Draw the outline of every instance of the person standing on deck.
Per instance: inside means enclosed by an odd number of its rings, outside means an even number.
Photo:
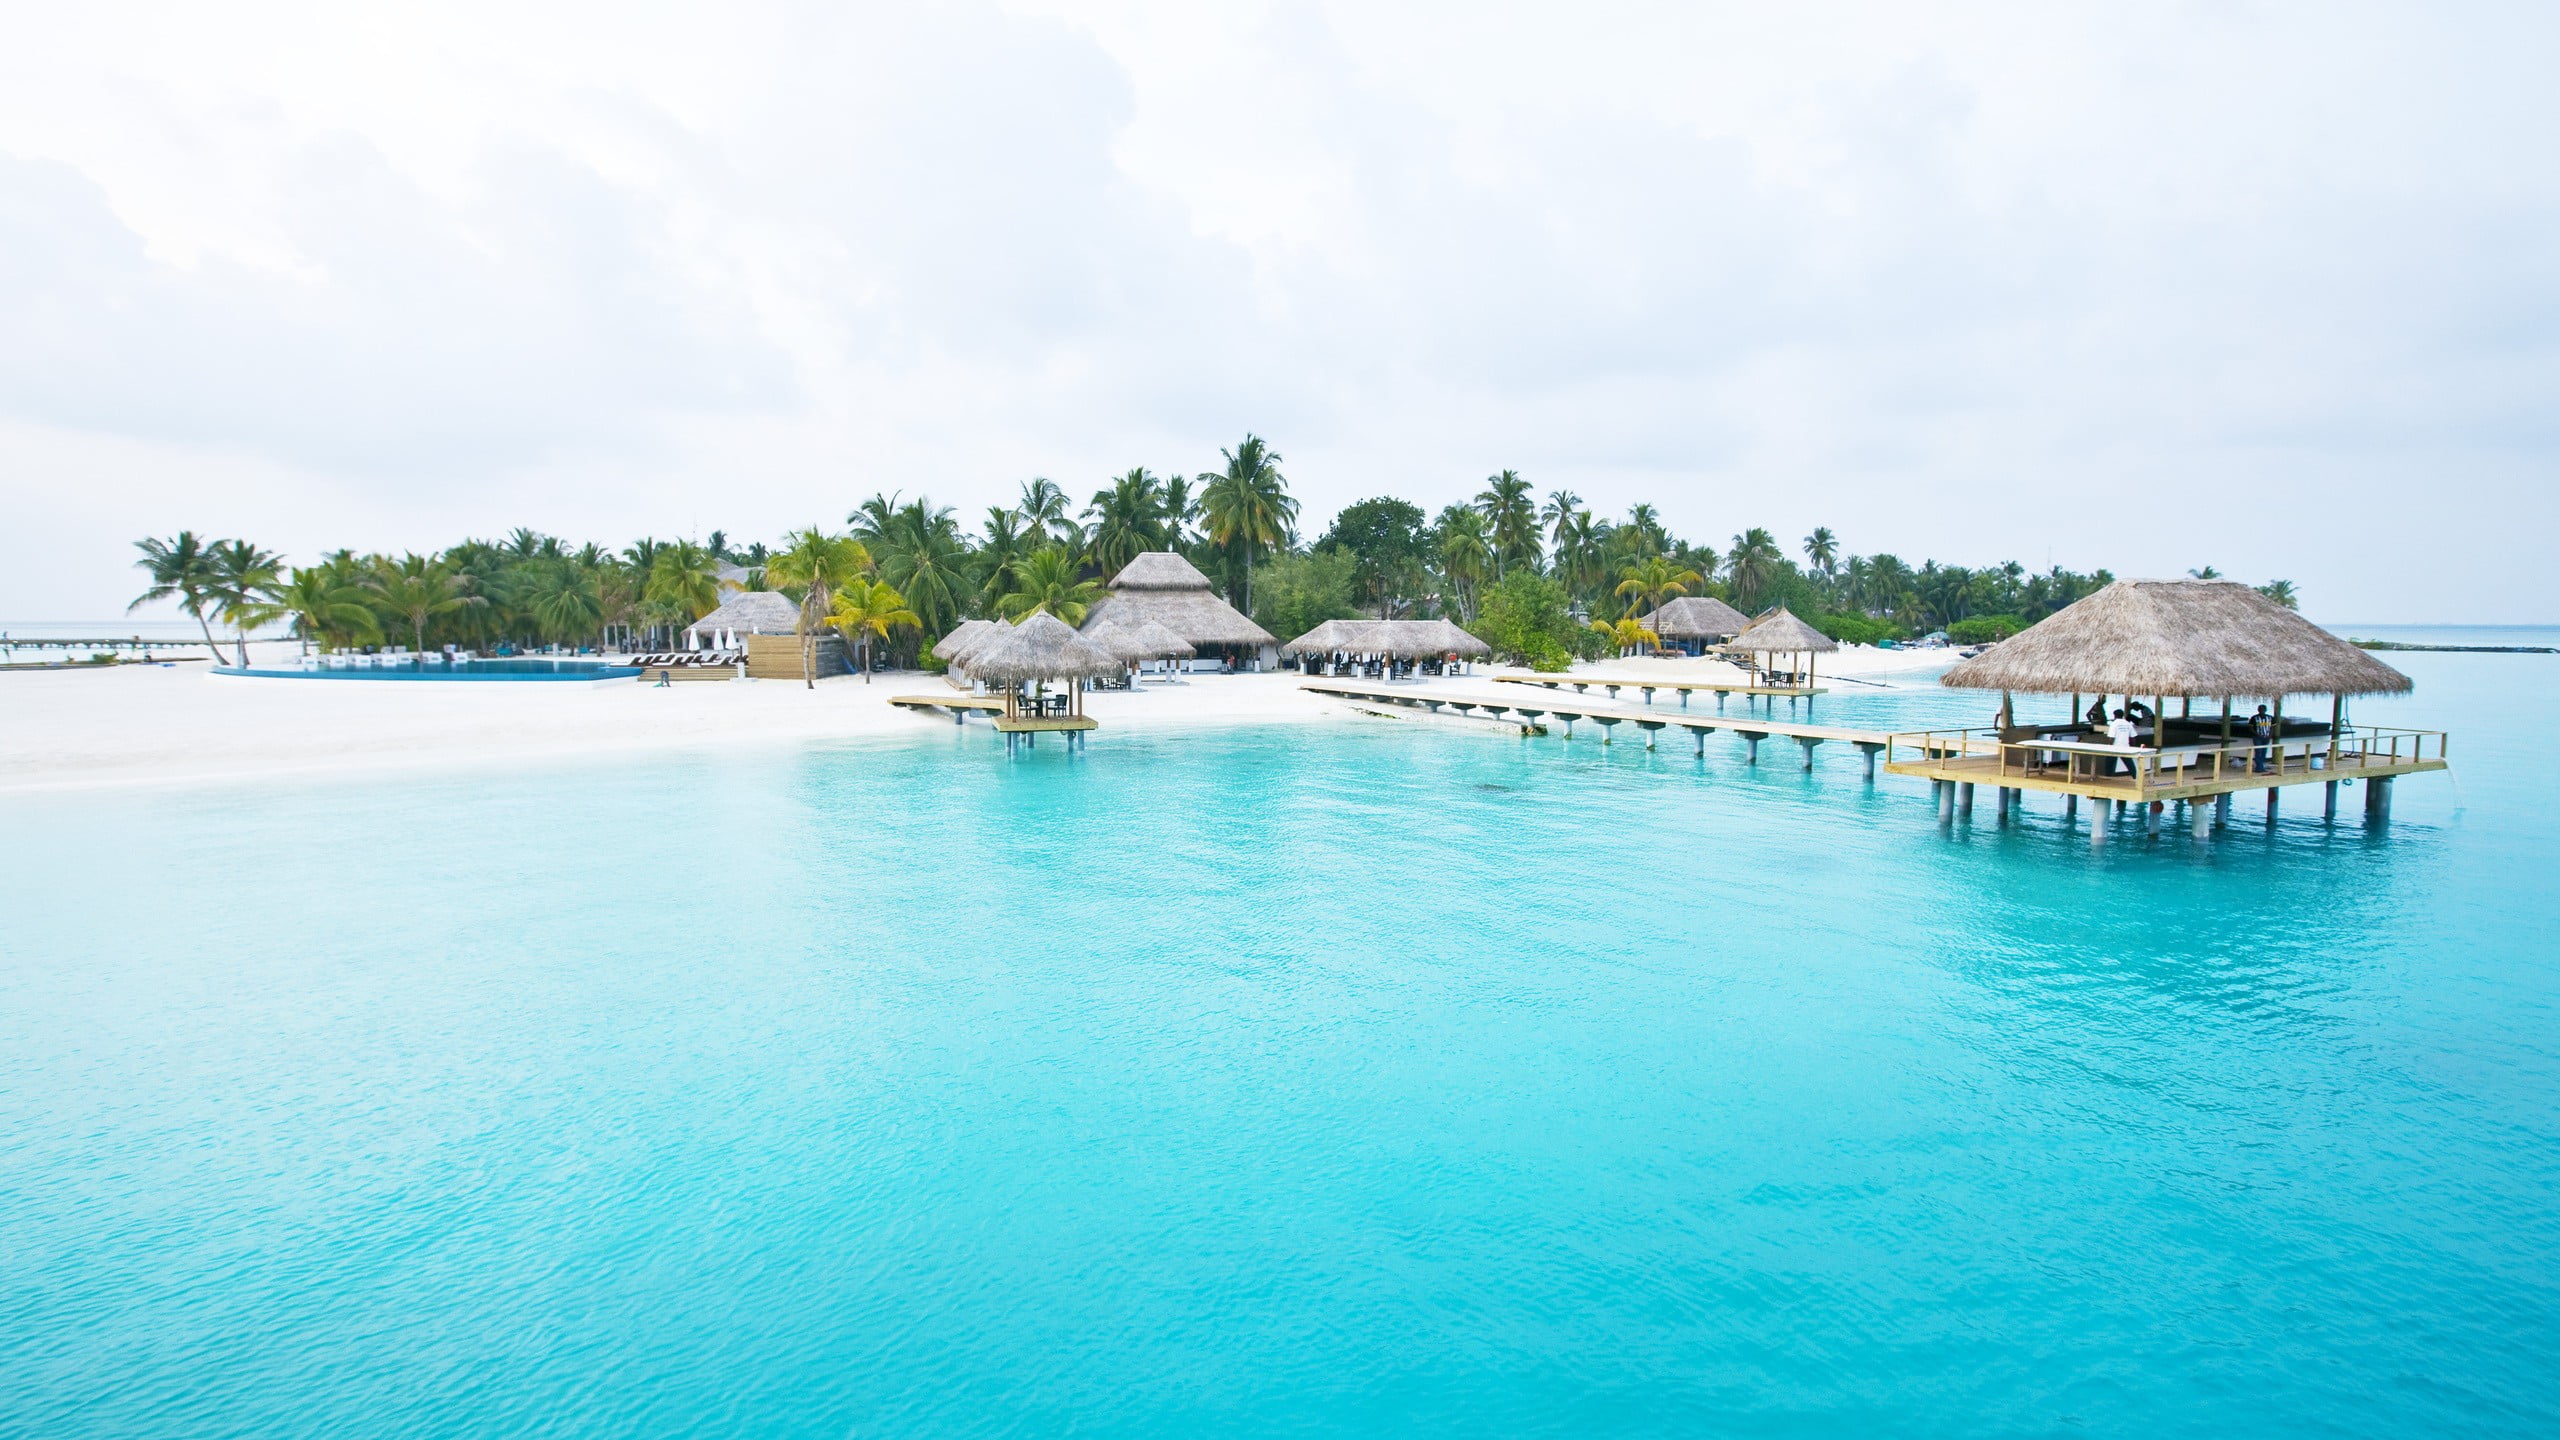
[[[2106,725],[2110,744],[2116,748],[2128,751],[2132,749],[2137,728],[2124,709],[2120,708],[2114,711],[2112,720]],[[2112,766],[2121,762],[2125,767],[2124,773],[2134,773],[2131,761],[2119,762],[2110,761],[2110,774],[2117,773]]]
[[[2248,722],[2254,747],[2252,769],[2254,773],[2266,773],[2270,767],[2269,763],[2272,743],[2275,738],[2275,725],[2267,707],[2262,703]]]

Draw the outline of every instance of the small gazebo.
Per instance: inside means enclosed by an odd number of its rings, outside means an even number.
[[[1097,727],[1082,709],[1082,680],[1118,673],[1124,662],[1109,650],[1092,643],[1045,611],[1035,611],[1017,624],[967,651],[967,663],[971,677],[1004,686],[1004,711],[994,722],[1012,747],[1020,737],[1047,731],[1069,732],[1071,745],[1080,743],[1080,733]],[[1053,699],[1043,693],[1047,681],[1069,681],[1064,694]]]
[[[2332,815],[2340,779],[2366,778],[2368,814],[2387,817],[2388,782],[2400,774],[2447,768],[2442,732],[2351,728],[2345,702],[2352,696],[2408,693],[2413,682],[2397,670],[2239,582],[2188,580],[2119,580],[1946,672],[1942,685],[2001,694],[1995,725],[1984,731],[1933,732],[1894,773],[1924,776],[1968,793],[1977,781],[1999,786],[2004,810],[2028,789],[2118,803],[2150,802],[2154,815],[2169,802],[2210,800],[2224,814],[2232,791],[2264,786],[2271,815],[2283,784],[2323,783]],[[2067,714],[2052,723],[2019,723],[2017,694],[2067,697]],[[2285,717],[2286,699],[2308,695],[2328,698],[2326,719]],[[2257,728],[2234,718],[2234,702],[2267,702],[2271,713]],[[2208,827],[2203,805],[2193,817],[2199,835]],[[1941,792],[1942,809],[1952,811],[1960,798]],[[2216,703],[2214,712],[2196,714],[2198,698]]]
[[[1639,620],[1642,627],[1655,633],[1662,642],[1694,656],[1711,647],[1734,638],[1750,626],[1751,620],[1722,599],[1707,596],[1673,598]]]
[[[1719,648],[1728,653],[1745,655],[1754,674],[1755,686],[1763,691],[1806,696],[1820,693],[1814,682],[1814,654],[1837,652],[1839,644],[1781,605],[1761,614]],[[1788,669],[1779,670],[1774,663],[1777,656],[1787,656]]]

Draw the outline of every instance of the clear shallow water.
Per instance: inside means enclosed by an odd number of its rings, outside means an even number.
[[[2454,726],[2457,777],[2404,783],[2387,840],[2305,819],[2091,851],[2049,811],[1940,836],[1920,786],[1859,787],[1851,751],[1753,770],[1721,739],[1708,753],[1463,737],[1389,724],[1159,736],[1121,731],[1007,764],[991,734],[926,728],[914,744],[292,788],[7,801],[0,915],[0,1432],[49,1435],[1764,1434],[2536,1434],[2560,1427],[2560,1053],[2554,783],[2521,770],[2560,691],[2544,658],[2402,655],[2422,689],[2358,718]],[[1836,697],[1819,717],[1847,724],[1974,719],[1982,698],[1920,691]]]

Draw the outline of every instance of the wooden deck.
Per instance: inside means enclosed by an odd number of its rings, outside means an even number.
[[[2351,729],[2336,740],[2289,737],[2264,771],[2252,768],[2253,748],[2246,739],[2225,745],[2173,747],[2167,752],[2036,741],[2001,743],[1981,732],[1911,732],[1894,736],[1886,761],[1887,773],[1937,782],[2137,803],[2213,799],[2234,793],[2359,779],[2384,780],[2450,768],[2442,732],[2384,729]]]
[[[1576,723],[1600,725],[1605,745],[1616,725],[1631,724],[1646,733],[1648,749],[1666,728],[1690,733],[1702,755],[1707,735],[1726,731],[1745,741],[1754,764],[1760,741],[1773,738],[1793,740],[1803,748],[1803,768],[1810,770],[1815,747],[1831,741],[1855,746],[1864,754],[1868,777],[1872,778],[1877,756],[1894,739],[1890,732],[1777,721],[1758,717],[1731,717],[1579,701],[1561,695],[1481,694],[1417,687],[1408,688],[1339,680],[1306,680],[1299,688],[1355,703],[1470,716],[1479,712],[1496,719],[1515,717],[1525,732],[1550,717],[1563,723],[1568,740]]]
[[[1657,691],[1679,694],[1684,709],[1691,694],[1714,693],[1721,705],[1727,696],[1740,695],[1749,698],[1807,698],[1828,692],[1827,686],[1775,687],[1725,681],[1687,681],[1557,673],[1548,674],[1534,673],[1509,673],[1493,676],[1495,683],[1534,685],[1553,690],[1569,686],[1579,695],[1596,686],[1605,689],[1613,701],[1621,690],[1641,690],[1648,705]]]
[[[939,695],[908,695],[891,697],[888,703],[893,706],[919,712],[935,711],[949,714],[955,724],[964,722],[970,714],[1001,715],[1005,707],[1002,697],[955,693]]]
[[[1098,722],[1089,716],[1006,716],[999,714],[993,719],[994,727],[1001,733],[1012,734],[1091,731],[1098,728]]]

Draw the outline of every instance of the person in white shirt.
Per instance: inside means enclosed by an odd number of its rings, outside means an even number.
[[[2110,744],[2119,749],[2131,750],[2137,728],[2122,708],[2113,711],[2113,717],[2107,727]],[[2127,761],[2126,773],[2131,773],[2131,766]]]

